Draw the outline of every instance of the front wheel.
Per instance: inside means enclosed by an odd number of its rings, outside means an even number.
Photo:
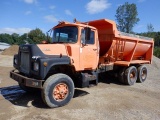
[[[74,84],[71,78],[68,76],[64,74],[57,74],[50,76],[45,82],[43,86],[43,88],[41,92],[42,98],[44,102],[48,106],[52,108],[58,107],[66,105],[70,101],[74,94]]]

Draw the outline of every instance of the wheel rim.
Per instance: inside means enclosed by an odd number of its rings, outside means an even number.
[[[63,83],[60,83],[56,85],[53,91],[53,98],[57,101],[63,101],[65,98],[66,100],[66,98],[68,95],[69,90],[67,84]]]
[[[147,71],[144,69],[143,68],[141,76],[144,81],[146,79]]]
[[[133,70],[130,74],[130,78],[133,82],[135,79],[135,75],[136,77],[135,73],[136,74]]]

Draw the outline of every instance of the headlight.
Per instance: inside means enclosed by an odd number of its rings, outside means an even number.
[[[34,64],[34,68],[32,68],[36,71],[40,70],[39,69],[39,65],[36,61]]]
[[[14,60],[14,64],[18,65],[16,64],[18,64],[18,61],[15,57]]]

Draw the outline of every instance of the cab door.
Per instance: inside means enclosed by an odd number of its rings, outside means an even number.
[[[96,42],[96,38],[99,38],[97,37],[96,36],[95,30],[90,30],[89,36],[90,34],[90,36],[88,40],[86,39],[86,35],[87,33],[85,29],[82,29],[81,32],[81,40],[80,55],[80,67],[81,65],[82,69],[87,70],[92,70],[97,68],[99,58],[99,54],[98,39]]]

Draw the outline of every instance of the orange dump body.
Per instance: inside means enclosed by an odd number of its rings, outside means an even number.
[[[93,26],[98,29],[98,33],[100,48],[100,56],[99,63],[105,64],[112,63],[119,65],[128,66],[131,64],[144,63],[151,63],[152,57],[153,52],[154,42],[152,38],[143,37],[136,35],[119,32],[116,27],[116,23],[113,21],[105,19],[101,19],[101,20],[90,21],[87,23],[91,26]]]

